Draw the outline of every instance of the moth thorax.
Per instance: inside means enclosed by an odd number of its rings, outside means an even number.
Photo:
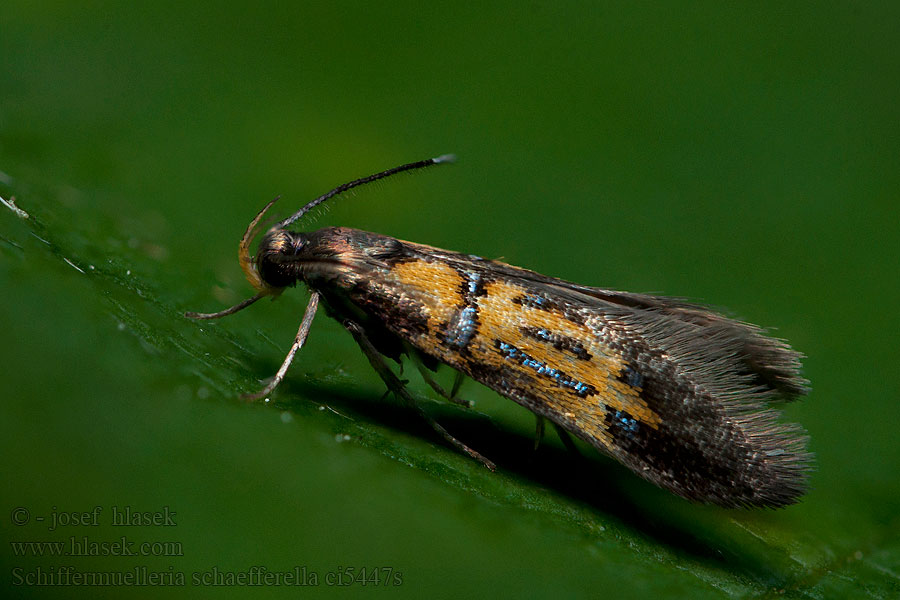
[[[258,273],[266,285],[276,288],[283,288],[294,285],[298,278],[298,255],[306,244],[306,240],[303,234],[292,232],[282,229],[273,229],[266,233],[260,243],[255,261]]]

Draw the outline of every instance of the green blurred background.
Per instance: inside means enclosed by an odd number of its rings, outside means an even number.
[[[4,0],[0,16],[0,197],[14,196],[29,220],[0,207],[3,512],[2,585],[17,595],[245,597],[261,588],[191,586],[192,572],[307,569],[320,583],[301,592],[448,597],[896,597],[900,592],[900,453],[895,432],[900,411],[897,367],[900,155],[900,11],[896,2],[759,4],[741,10],[721,3],[609,4],[272,3],[39,3]],[[276,371],[295,333],[307,295],[301,288],[217,323],[195,323],[181,317],[183,310],[218,310],[251,294],[236,263],[236,244],[248,221],[267,200],[280,193],[282,214],[344,181],[401,163],[448,152],[459,155],[458,164],[372,186],[320,212],[312,226],[344,225],[490,257],[586,284],[699,298],[773,329],[803,352],[813,394],[785,412],[809,430],[818,461],[811,492],[797,505],[781,511],[730,511],[681,501],[600,456],[573,457],[550,435],[535,454],[531,414],[470,381],[461,392],[477,406],[469,413],[436,402],[407,364],[415,393],[449,430],[500,463],[495,475],[445,445],[417,418],[382,396],[383,386],[343,329],[321,313],[286,382],[267,406],[238,399]],[[64,566],[83,572],[148,570],[186,575],[185,587],[65,588],[18,586],[16,575]],[[181,556],[34,557],[17,542],[120,539],[180,544]],[[115,528],[109,525],[112,507],[176,512],[176,527]],[[101,506],[100,526],[47,527],[54,514],[89,510]],[[328,586],[325,574],[367,569],[368,585]],[[387,567],[402,575],[398,586],[374,586],[371,573]]]

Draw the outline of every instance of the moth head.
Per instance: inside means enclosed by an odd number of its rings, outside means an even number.
[[[280,293],[284,288],[295,285],[299,278],[297,266],[297,259],[307,245],[307,237],[302,233],[294,232],[275,227],[269,230],[261,240],[253,265],[254,269],[252,274],[248,274],[251,283],[259,291],[270,290],[274,293]]]

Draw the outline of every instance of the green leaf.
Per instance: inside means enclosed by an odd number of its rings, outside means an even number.
[[[491,5],[478,8],[394,3],[375,12],[364,5],[275,8],[98,5],[41,7],[13,1],[0,8],[0,194],[28,216],[0,205],[0,358],[4,368],[0,426],[4,463],[2,584],[16,595],[39,596],[51,582],[72,593],[157,596],[161,588],[188,595],[214,583],[215,593],[242,596],[294,576],[308,594],[388,588],[411,597],[493,597],[888,598],[900,596],[900,451],[894,430],[900,419],[898,360],[898,172],[896,6],[732,8],[714,3],[684,8]],[[535,452],[531,414],[470,381],[461,389],[474,411],[436,402],[410,364],[405,375],[425,409],[452,433],[499,464],[494,474],[447,445],[421,420],[389,397],[346,331],[321,313],[286,380],[268,402],[248,403],[239,398],[276,372],[301,319],[306,291],[293,290],[219,322],[190,322],[184,310],[217,310],[251,295],[235,259],[237,242],[249,219],[276,193],[287,212],[343,181],[404,162],[449,152],[460,155],[457,165],[376,185],[340,201],[302,226],[346,225],[507,261],[585,284],[694,297],[729,309],[741,319],[772,326],[804,354],[813,394],[785,411],[809,430],[818,461],[812,490],[799,504],[780,511],[725,510],[677,499],[587,448],[573,456],[550,434]],[[126,508],[150,524],[115,525]],[[173,514],[174,525],[153,524],[154,515]]]

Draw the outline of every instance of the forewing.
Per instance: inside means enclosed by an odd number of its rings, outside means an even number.
[[[703,306],[672,298],[612,291],[578,285],[500,263],[435,250],[426,255],[454,268],[477,294],[462,301],[438,329],[443,340],[458,340],[462,331],[468,339],[456,353],[441,358],[509,398],[550,419],[601,450],[608,453],[648,479],[684,497],[730,506],[749,505],[780,506],[795,501],[804,491],[812,457],[805,450],[807,440],[799,426],[778,424],[779,413],[768,405],[769,400],[794,397],[806,392],[806,382],[799,374],[800,356],[783,341],[767,336],[762,329],[726,317]]]
[[[368,234],[366,240],[347,246],[367,249],[341,272],[350,305],[369,317],[364,323],[374,332],[383,329],[432,360],[450,365],[613,456],[644,477],[684,497],[729,506],[752,505],[780,506],[794,501],[803,493],[811,457],[805,452],[806,439],[799,427],[777,424],[778,413],[767,405],[770,400],[805,393],[805,381],[799,374],[799,354],[753,325],[735,321],[704,307],[679,300],[582,286],[496,262]],[[334,311],[341,299],[326,291],[325,299]]]

